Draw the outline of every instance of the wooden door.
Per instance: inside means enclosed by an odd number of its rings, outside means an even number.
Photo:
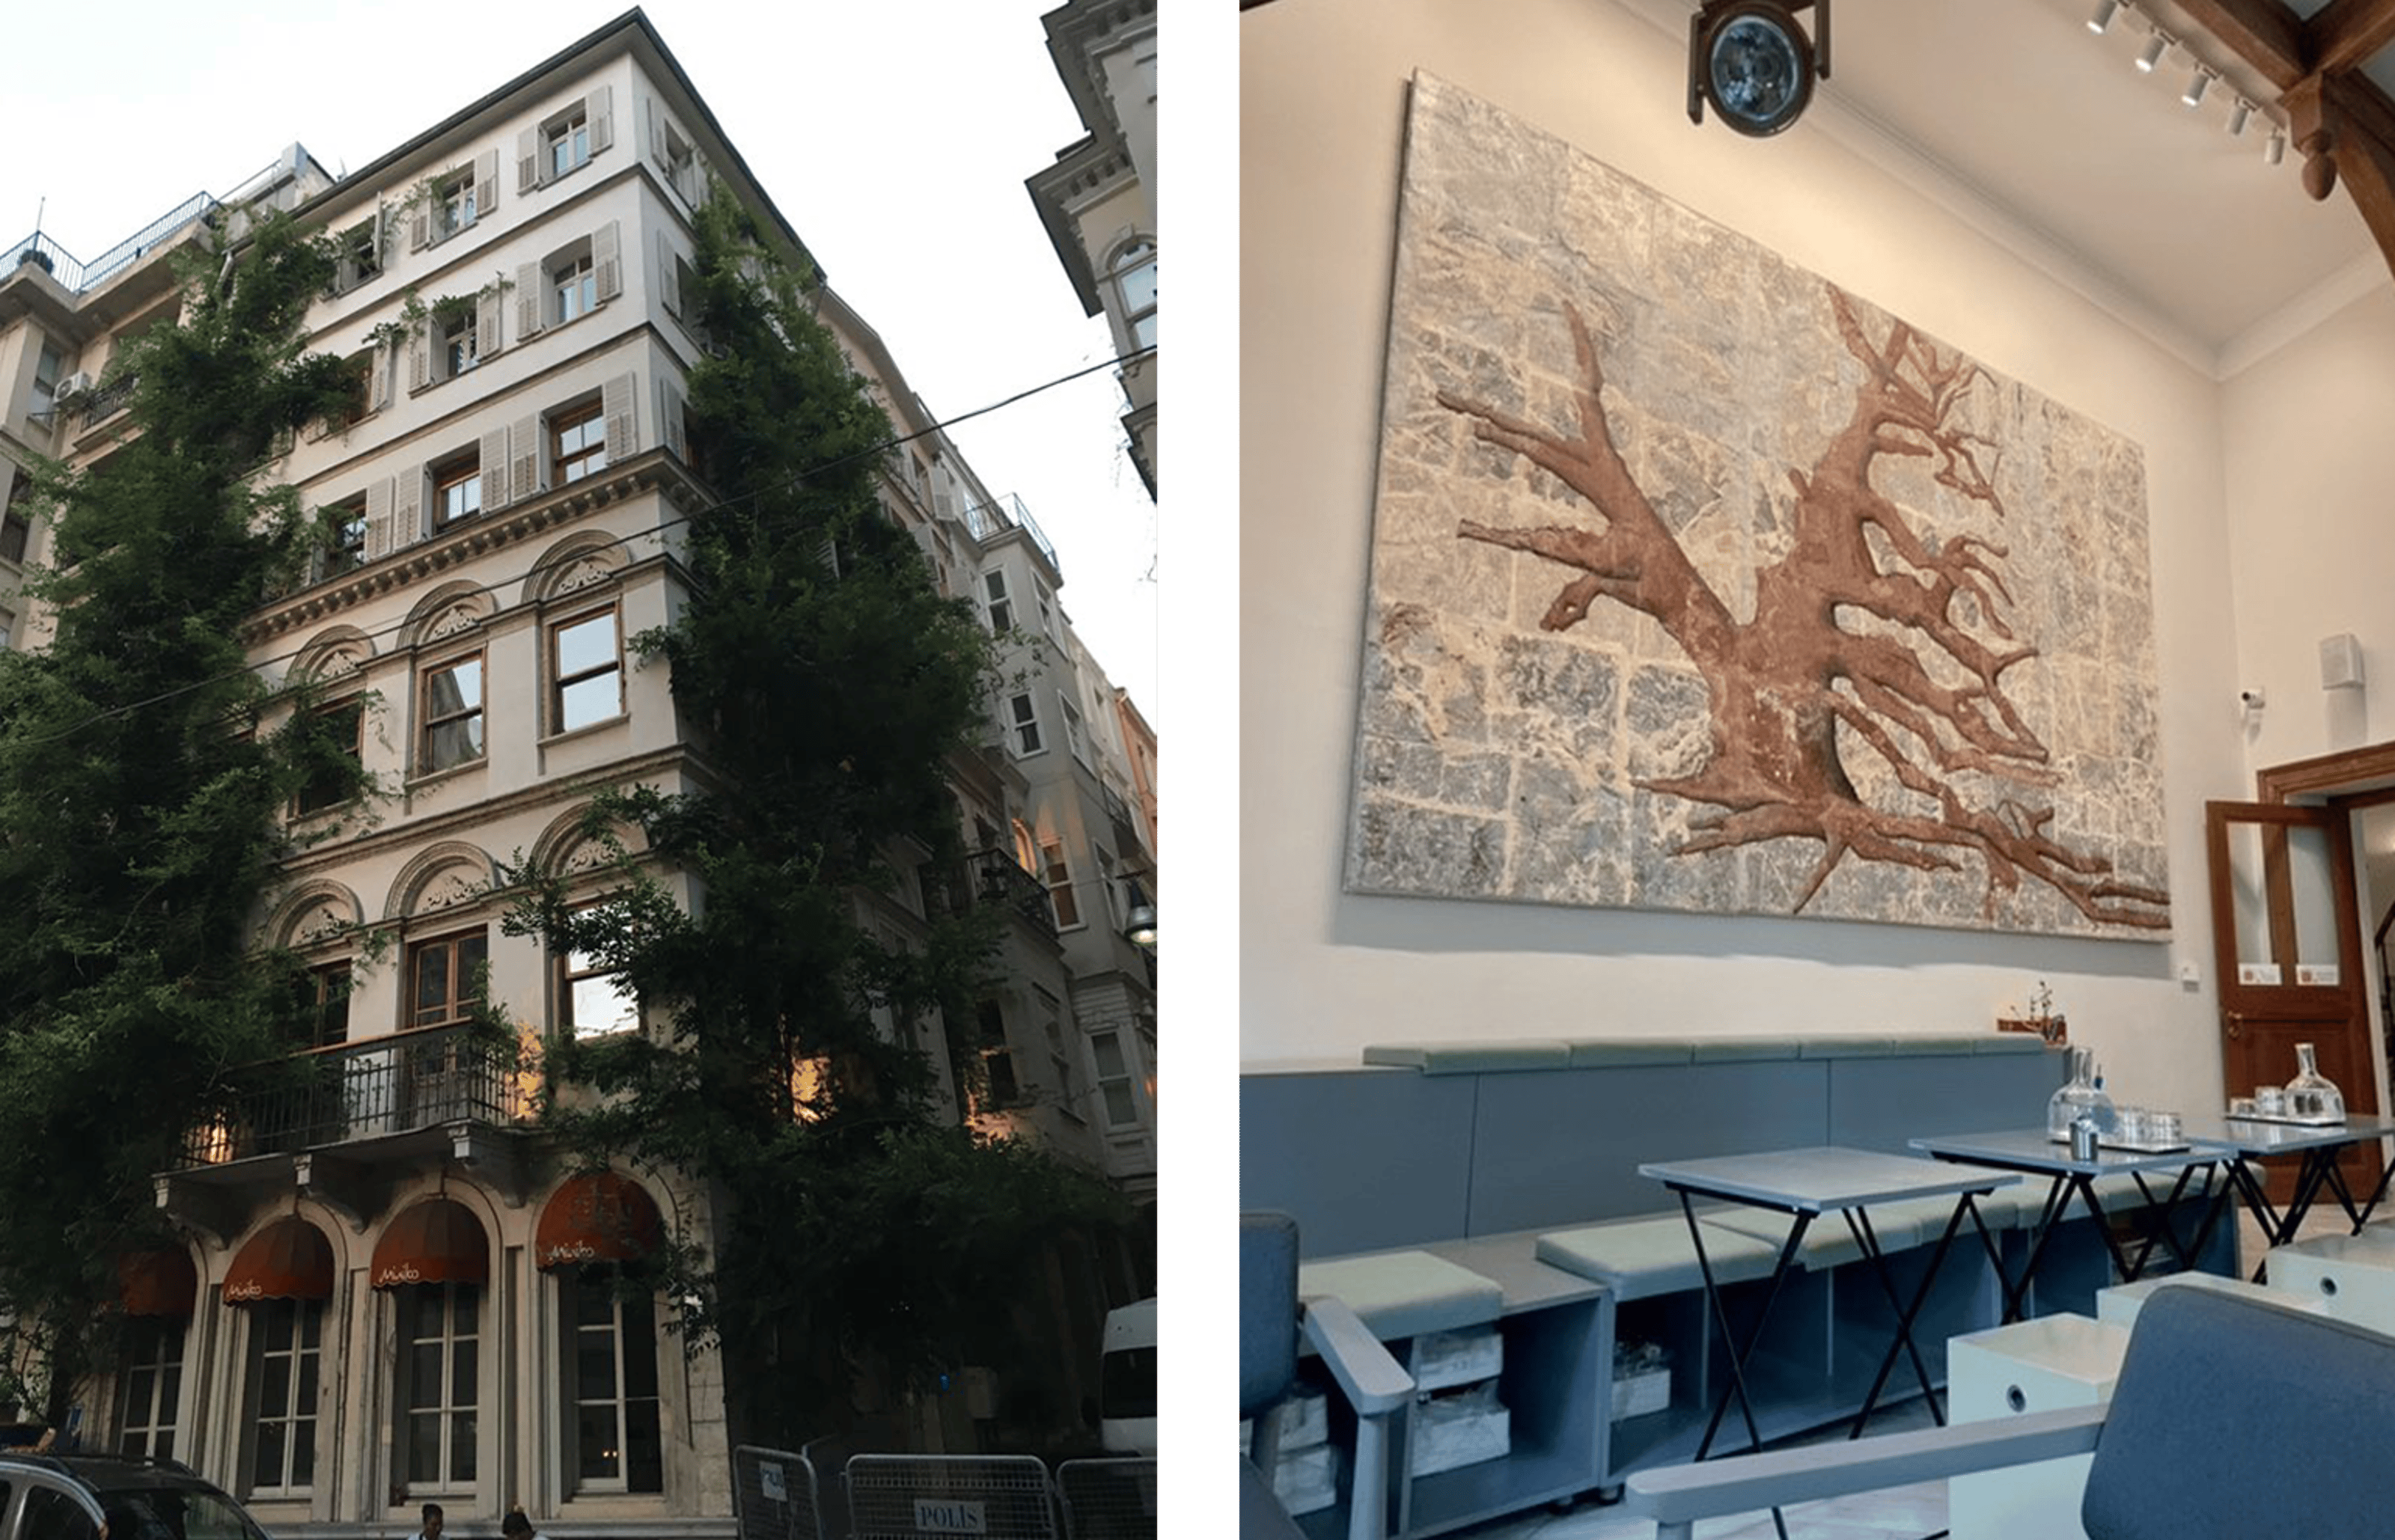
[[[2362,946],[2348,810],[2279,804],[2207,802],[2206,830],[2224,1079],[2228,1096],[2249,1095],[2260,1085],[2283,1085],[2298,1072],[2296,1044],[2313,1043],[2320,1072],[2337,1086],[2351,1112],[2375,1112],[2375,1072],[2368,1030],[2366,956]],[[2346,1179],[2363,1197],[2378,1178],[2375,1144],[2349,1150],[2343,1164]],[[2284,1202],[2291,1193],[2296,1162],[2290,1158],[2269,1163],[2273,1201]]]

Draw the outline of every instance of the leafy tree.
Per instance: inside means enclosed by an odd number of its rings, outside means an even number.
[[[710,354],[690,375],[690,452],[721,500],[691,520],[685,559],[693,593],[680,618],[639,645],[668,664],[679,717],[716,792],[614,791],[593,805],[591,831],[638,830],[646,855],[618,854],[624,882],[605,907],[575,909],[562,884],[536,884],[509,922],[622,970],[664,1023],[652,1038],[549,1043],[549,1125],[589,1159],[624,1152],[703,1178],[718,1209],[714,1255],[676,1247],[664,1282],[693,1334],[721,1342],[739,1437],[792,1441],[849,1427],[859,1380],[920,1384],[945,1368],[1057,1351],[1024,1341],[1015,1313],[1045,1285],[1041,1249],[1071,1226],[1110,1219],[1117,1199],[1101,1179],[1025,1145],[980,1138],[944,1112],[937,1060],[920,1027],[935,1012],[953,1033],[969,1026],[1002,918],[986,907],[934,916],[921,951],[889,944],[859,922],[859,893],[894,888],[893,852],[960,871],[962,849],[948,766],[982,740],[991,649],[968,603],[938,596],[916,546],[884,516],[874,489],[891,426],[806,298],[812,277],[762,240],[748,212],[719,187],[698,216],[695,279],[683,291]]]
[[[36,1408],[57,1421],[83,1368],[104,1345],[117,1255],[156,1234],[150,1180],[178,1158],[184,1136],[225,1107],[227,1073],[286,1049],[295,1005],[290,965],[249,951],[251,915],[284,849],[277,814],[311,778],[357,774],[306,711],[271,731],[258,718],[277,691],[246,666],[238,627],[261,599],[299,573],[314,539],[293,492],[257,475],[280,434],[336,406],[345,393],[339,362],[302,351],[302,317],[334,270],[331,245],[278,217],[256,228],[230,257],[210,240],[182,268],[181,318],[151,329],[112,361],[116,378],[132,377],[126,440],[93,468],[36,467],[33,508],[54,522],[56,565],[26,584],[56,613],[56,638],[40,652],[0,652],[0,898],[12,920],[0,932],[0,1299],[16,1310],[20,1347],[32,1349]]]

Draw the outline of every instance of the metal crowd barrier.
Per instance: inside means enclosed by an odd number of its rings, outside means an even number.
[[[1158,1531],[1156,1461],[1150,1457],[1065,1460],[1052,1475],[1036,1456],[853,1454],[842,1466],[830,1440],[818,1440],[796,1453],[744,1445],[734,1451],[734,1486],[738,1540],[920,1540],[965,1534],[997,1540],[1154,1540]],[[831,1476],[838,1464],[840,1492],[833,1493]]]

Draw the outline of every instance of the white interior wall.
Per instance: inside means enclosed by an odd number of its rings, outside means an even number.
[[[2206,376],[2057,277],[2050,250],[1952,191],[1928,186],[1902,154],[1851,121],[1833,133],[1834,99],[1782,138],[1758,142],[1686,121],[1684,37],[1608,0],[1309,0],[1241,17],[1241,1056],[1247,1067],[1345,1061],[1375,1040],[1919,1029],[1976,1033],[2042,978],[2124,1098],[2197,1109],[2221,1096],[2203,888],[2202,803],[2250,784],[2234,712],[2231,552],[2223,486],[2219,387]],[[2147,460],[2175,919],[2171,943],[2071,941],[1810,920],[1693,916],[1345,895],[1340,888],[1407,79],[1423,68],[1592,153],[2141,444]],[[2203,976],[2194,988],[2177,980],[2183,960]]]
[[[2395,739],[2395,581],[2384,559],[2390,542],[2386,426],[2395,421],[2395,287],[2382,282],[2307,333],[2235,375],[2222,389],[2226,494],[2231,526],[2230,576],[2237,616],[2237,680],[2213,707],[2234,714],[2236,691],[2261,688],[2268,704],[2246,726],[2249,763],[2256,769]],[[2364,685],[2359,689],[2322,689],[2318,644],[2337,633],[2354,634],[2362,648]]]

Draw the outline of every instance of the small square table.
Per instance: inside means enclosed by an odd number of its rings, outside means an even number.
[[[2324,1187],[2335,1194],[2357,1235],[2386,1193],[2395,1167],[2392,1162],[2366,1202],[2358,1206],[2338,1168],[2338,1155],[2347,1146],[2395,1136],[2395,1118],[2350,1112],[2340,1125],[2317,1125],[2204,1114],[2185,1116],[2182,1124],[2191,1143],[2227,1155],[2231,1188],[2241,1195],[2261,1229],[2267,1244],[2273,1248],[2296,1237],[2300,1224]],[[2269,1202],[2261,1175],[2253,1163],[2262,1157],[2296,1154],[2300,1161],[2294,1192],[2283,1213]],[[2205,1234],[2225,1202],[2226,1189],[2206,1218]]]
[[[2032,1230],[2029,1252],[2018,1280],[2006,1277],[1996,1244],[1974,1210],[1973,1218],[2005,1296],[2005,1323],[2018,1321],[2053,1229],[2066,1216],[2074,1194],[2085,1205],[2124,1283],[2137,1281],[2158,1241],[2165,1245],[2183,1268],[2200,1251],[2217,1209],[2217,1196],[2190,1247],[2181,1249],[2169,1219],[2191,1176],[2200,1169],[2209,1173],[2220,1155],[2190,1139],[2188,1148],[2173,1152],[2139,1152],[2100,1147],[2094,1160],[2074,1159],[2067,1142],[2053,1140],[2043,1127],[1970,1134],[1926,1136],[1908,1140],[1910,1146],[1944,1161],[2051,1177],[2044,1205]],[[2131,1174],[2156,1217],[2133,1261],[2119,1246],[2093,1188],[2095,1178],[2124,1173]],[[2147,1173],[2177,1173],[2167,1198],[2159,1200],[2146,1184]]]
[[[1731,1377],[1715,1406],[1695,1457],[1704,1460],[1733,1398],[1740,1405],[1753,1448],[1763,1443],[1746,1386],[1745,1368],[1761,1341],[1772,1309],[1810,1223],[1824,1213],[1841,1213],[1897,1314],[1896,1334],[1853,1426],[1859,1435],[1901,1352],[1909,1356],[1936,1421],[1944,1423],[1928,1374],[1912,1336],[1912,1327],[1965,1213],[1974,1215],[1972,1197],[2020,1181],[2019,1176],[1845,1147],[1815,1147],[1768,1152],[1642,1164],[1637,1170],[1678,1195],[1697,1255],[1713,1321],[1727,1351]],[[1790,1215],[1793,1220],[1744,1346],[1739,1346],[1707,1255],[1693,1200],[1700,1196]],[[1871,1205],[1936,1196],[1952,1196],[1957,1201],[1917,1291],[1909,1305],[1900,1298],[1867,1213]]]

